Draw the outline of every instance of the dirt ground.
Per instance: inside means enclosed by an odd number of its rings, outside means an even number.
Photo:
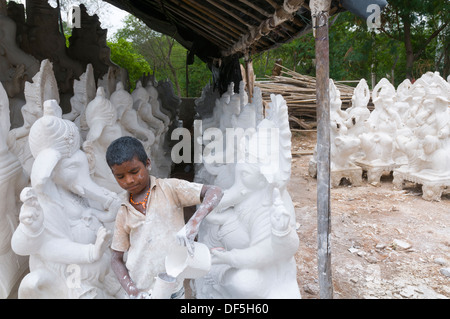
[[[421,185],[407,184],[402,190],[394,189],[391,176],[383,176],[379,187],[373,186],[363,179],[363,186],[355,187],[348,184],[331,189],[331,253],[333,292],[333,299],[364,299],[371,298],[394,299],[450,299],[450,278],[448,273],[450,265],[450,195],[443,195],[440,202],[431,202],[421,199]],[[311,155],[293,156],[291,181],[288,187],[295,206],[297,222],[297,230],[300,240],[300,246],[296,256],[299,285],[303,299],[319,299],[319,288],[317,268],[317,226],[316,179],[308,175],[308,166]],[[313,150],[316,142],[316,132],[293,132],[292,147],[293,152]]]

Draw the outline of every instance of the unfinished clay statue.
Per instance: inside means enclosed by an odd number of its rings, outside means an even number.
[[[410,107],[410,101],[412,97],[411,93],[410,95],[410,90],[412,85],[409,79],[405,79],[397,88],[396,95],[396,100],[394,104],[395,109],[401,118],[403,123],[406,123],[406,116]]]
[[[340,92],[335,85],[332,79],[330,79],[330,140],[330,159],[331,187],[337,187],[343,178],[347,179],[353,186],[359,186],[361,183],[362,170],[352,162],[351,157],[358,152],[360,145],[360,141],[359,137],[354,135],[358,127],[354,125],[358,116],[358,123],[360,123],[362,113],[358,109],[363,110],[364,108],[360,100],[354,99],[355,103],[355,108],[351,119],[349,114],[341,109],[342,103],[340,96]],[[315,177],[317,173],[316,152],[316,148],[310,161],[309,166],[309,174]],[[361,99],[363,92],[358,92],[357,98]],[[348,134],[348,124],[352,130],[353,134]],[[360,105],[356,106],[356,102]]]
[[[105,91],[105,96],[109,99],[111,95],[115,90],[118,83],[118,82],[127,83],[127,74],[126,70],[120,67],[116,66],[110,66],[107,73],[97,80],[97,87],[103,87]]]
[[[168,177],[170,173],[170,167],[165,163],[169,162],[166,156],[169,151],[165,146],[165,138],[168,131],[169,127],[165,126],[163,121],[154,116],[152,110],[152,106],[149,101],[150,95],[146,89],[142,85],[139,80],[136,85],[136,89],[132,92],[133,102],[133,109],[136,110],[138,117],[138,123],[143,127],[152,131],[155,137],[155,140],[151,146],[149,152],[152,156],[153,165],[151,167],[151,175],[158,177]]]
[[[352,98],[352,106],[344,111],[349,115],[345,123],[348,129],[348,134],[354,136],[358,138],[360,134],[364,133],[365,129],[365,123],[370,115],[370,111],[367,107],[370,99],[370,91],[367,83],[365,79],[361,79],[354,91]]]
[[[354,160],[355,163],[367,172],[367,176],[368,182],[374,185],[378,185],[382,175],[391,173],[394,168],[398,167],[404,162],[404,157],[401,153],[397,152],[394,141],[399,131],[404,129],[404,124],[394,105],[396,97],[396,91],[392,84],[384,77],[375,87],[372,93],[372,98],[375,108],[371,113],[366,123],[365,132],[359,135],[363,156]]]
[[[155,139],[154,133],[150,130],[140,125],[138,121],[138,116],[136,110],[133,109],[133,99],[130,93],[127,92],[124,88],[122,82],[118,81],[115,91],[111,95],[110,100],[113,106],[115,106],[117,111],[117,118],[120,123],[122,127],[122,135],[126,135],[133,136],[141,140],[148,148],[154,143]]]
[[[0,34],[0,80],[9,97],[11,127],[15,128],[23,125],[23,119],[20,110],[25,103],[23,95],[24,85],[25,81],[30,81],[35,74],[39,71],[39,61],[35,58],[23,51],[18,45],[16,41],[17,29],[16,23],[7,15],[6,4],[6,0],[1,0],[0,25],[0,30],[4,31]],[[9,2],[8,6],[20,6],[13,2]]]
[[[407,115],[408,121],[406,128],[399,132],[396,138],[396,147],[407,156],[407,163],[394,171],[394,185],[400,189],[405,181],[410,181],[422,184],[423,198],[429,200],[440,200],[441,194],[450,187],[450,111],[449,107],[450,95],[450,85],[437,73],[427,72],[411,86],[410,92],[425,92],[417,101],[422,102],[413,109],[417,112],[414,117],[411,110]]]
[[[44,103],[44,115],[32,125],[29,137],[30,148],[35,159],[31,176],[31,188],[25,188],[20,196],[24,203],[21,213],[21,224],[14,234],[11,245],[17,254],[30,256],[30,273],[25,276],[19,287],[19,298],[104,298],[114,296],[120,291],[120,285],[110,270],[110,257],[108,248],[108,240],[120,202],[116,194],[95,184],[90,177],[88,163],[85,153],[80,150],[80,138],[78,129],[74,123],[61,118],[62,113],[61,109],[55,100],[49,100]]]
[[[132,93],[133,103],[133,107],[138,113],[138,118],[141,124],[143,123],[146,127],[154,132],[155,138],[155,144],[160,142],[161,135],[167,131],[167,127],[165,127],[163,121],[157,118],[153,115],[150,103],[149,104],[150,95],[146,89],[142,85],[140,81],[137,81],[135,90]]]
[[[156,89],[154,81],[148,81],[146,88],[150,96],[149,101],[152,107],[152,112],[155,117],[163,121],[165,126],[169,127],[171,123],[170,117],[168,115],[161,111],[162,105],[162,103],[160,99],[158,90]]]
[[[393,156],[393,141],[395,138],[397,130],[402,128],[402,122],[400,117],[396,111],[390,105],[394,105],[395,90],[390,82],[384,78],[376,85],[373,91],[373,102],[375,107],[368,120],[367,119],[366,133],[360,135],[361,142],[361,146],[365,154],[363,160],[372,164],[389,165],[395,163]]]
[[[221,98],[216,101],[216,107],[221,109],[220,116],[217,127],[211,127],[208,131],[213,133],[211,137],[204,131],[203,135],[206,140],[207,144],[204,149],[203,156],[203,164],[206,170],[210,175],[210,179],[212,184],[219,186],[223,189],[228,189],[234,184],[234,173],[235,165],[234,154],[236,154],[238,149],[238,145],[234,143],[234,139],[231,135],[227,135],[227,129],[241,127],[236,125],[253,126],[254,131],[256,128],[256,115],[253,119],[253,124],[251,117],[247,118],[251,123],[245,123],[245,114],[238,120],[238,115],[240,115],[242,96],[245,92],[241,90],[240,93],[234,93],[234,83],[231,83],[228,91],[223,94]],[[249,111],[253,108],[249,105],[248,109]],[[214,135],[214,142],[210,141],[213,137]]]
[[[33,82],[25,82],[25,97],[26,103],[21,110],[24,121],[23,126],[10,130],[10,149],[19,159],[26,172],[30,174],[34,159],[30,151],[28,141],[28,137],[31,127],[37,119],[41,117],[43,113],[43,105],[45,100],[54,99],[59,103],[59,94],[55,76],[54,76],[52,63],[48,60],[43,60],[41,64],[40,70],[33,78]]]
[[[88,104],[95,98],[96,94],[96,87],[92,65],[88,64],[86,68],[86,72],[81,75],[79,80],[74,80],[74,96],[70,99],[71,109],[70,113],[63,114],[63,118],[74,122],[80,129],[81,136],[82,140],[85,140],[89,128],[86,122],[86,116],[85,111]]]
[[[121,193],[123,191],[117,183],[106,161],[105,155],[108,147],[114,140],[122,136],[122,128],[117,120],[117,111],[113,104],[105,97],[104,87],[99,87],[95,98],[87,105],[85,113],[87,125],[89,129],[85,141],[82,145],[88,159],[92,179],[99,185],[117,193]]]
[[[159,81],[156,88],[158,92],[158,96],[161,102],[161,112],[167,115],[172,122],[175,120],[178,115],[178,111],[181,103],[181,100],[179,96],[175,94],[172,82],[168,79],[163,81]]]
[[[12,251],[10,243],[12,235],[18,224],[18,216],[20,204],[19,196],[21,189],[27,185],[29,180],[18,159],[14,154],[10,152],[7,144],[8,134],[10,127],[9,106],[8,95],[0,82],[0,191],[2,195],[0,202],[0,298],[3,299],[7,298],[16,282],[23,273],[27,267],[27,262],[26,258],[18,256]]]
[[[152,175],[159,177],[169,177],[171,170],[171,152],[169,144],[170,142],[170,129],[172,122],[170,117],[162,111],[162,103],[159,92],[156,87],[158,84],[154,79],[150,79],[147,83],[145,88],[150,96],[149,101],[150,106],[153,117],[163,122],[164,126],[164,132],[161,134],[159,143],[157,145],[157,149],[152,149],[151,156],[155,165],[152,165]]]
[[[199,235],[199,241],[209,246],[212,252],[212,267],[208,275],[195,281],[196,294],[197,298],[301,298],[296,278],[296,265],[293,257],[298,247],[298,237],[295,231],[295,216],[292,201],[286,189],[286,185],[289,179],[291,166],[290,135],[286,103],[281,96],[272,95],[267,118],[259,123],[257,132],[252,137],[245,150],[248,161],[236,164],[235,182],[225,193],[219,207],[203,221]],[[271,143],[267,134],[263,134],[265,128],[279,133],[278,140],[279,152],[272,153],[272,156],[265,152],[255,153],[254,143],[267,146]]]

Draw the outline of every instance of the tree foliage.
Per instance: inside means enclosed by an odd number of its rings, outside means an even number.
[[[140,53],[136,51],[132,44],[124,39],[119,38],[112,42],[108,42],[108,46],[110,47],[111,51],[111,60],[122,67],[128,70],[131,88],[134,88],[137,81],[144,73],[152,73],[151,67],[145,59]]]
[[[329,40],[330,54],[330,77],[337,81],[357,80],[364,78],[370,81],[373,72],[376,82],[383,77],[388,77],[396,86],[406,78],[417,78],[427,71],[439,71],[444,78],[449,75],[450,67],[449,54],[450,30],[449,1],[431,0],[390,0],[388,5],[382,13],[382,24],[380,30],[369,30],[366,21],[348,12],[341,13],[336,17],[330,18]],[[277,59],[281,59],[286,67],[300,73],[315,76],[314,61],[315,57],[314,40],[312,32],[268,52],[261,53],[253,57],[255,73],[260,78],[270,75],[273,65]],[[405,29],[405,21],[409,21],[410,25],[409,31]]]
[[[139,52],[150,65],[154,74],[155,78],[161,80],[170,79],[174,86],[179,96],[200,96],[201,90],[211,78],[211,73],[204,63],[200,59],[195,58],[193,66],[189,66],[188,76],[190,81],[186,82],[186,62],[187,50],[173,39],[166,35],[161,34],[150,29],[143,22],[131,15],[124,20],[125,26],[115,34],[115,38],[129,41],[137,52]],[[188,92],[186,89],[186,83],[188,83]]]

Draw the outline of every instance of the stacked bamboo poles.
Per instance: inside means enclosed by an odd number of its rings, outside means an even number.
[[[279,76],[268,76],[268,80],[255,81],[255,85],[260,87],[265,105],[270,102],[270,94],[281,94],[286,101],[290,118],[291,126],[299,126],[303,129],[313,129],[316,125],[316,80],[314,77],[300,74],[276,63],[277,66],[281,67],[281,72]],[[353,87],[338,83],[334,83],[340,92],[343,110],[351,106],[351,101],[354,89]]]

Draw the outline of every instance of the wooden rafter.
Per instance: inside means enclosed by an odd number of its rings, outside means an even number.
[[[222,0],[221,2],[239,11],[249,17],[253,19],[258,23],[260,23],[264,20],[262,19],[257,17],[249,11],[244,8],[240,7],[237,5],[231,2],[226,0]]]
[[[223,27],[223,25],[226,25],[226,22],[218,19],[217,17],[213,16],[209,13],[210,14],[203,14],[195,10],[188,6],[181,3],[174,4],[171,0],[171,9],[179,15],[182,15],[183,10],[184,10],[192,14],[189,18],[194,21],[199,21],[199,23],[206,26],[211,25],[212,21],[216,23],[214,28],[209,27],[208,30],[215,32],[221,31],[229,35],[233,38],[235,38],[242,32],[231,27],[227,28]],[[210,17],[213,21],[206,19]],[[167,2],[166,5],[167,7]]]
[[[243,3],[267,17],[270,17],[271,15],[271,14],[261,8],[253,3],[249,1],[245,0],[238,0]]]
[[[301,6],[304,2],[304,0],[285,0],[282,7],[276,10],[274,14],[267,19],[263,21],[260,25],[251,28],[248,33],[241,36],[239,40],[234,43],[229,49],[221,53],[226,56],[234,54],[240,52],[245,52],[256,42],[261,39],[262,36],[265,36],[276,27],[285,21],[293,19],[293,13],[297,11]],[[247,0],[240,0],[241,2]]]
[[[210,29],[205,27],[202,23],[195,20],[189,15],[183,12],[177,11],[178,17],[184,18],[179,20],[183,26],[188,27],[193,29],[209,41],[216,44],[219,47],[228,45],[229,41],[233,40],[223,33],[218,34],[218,32],[214,32]],[[174,9],[169,6],[168,9],[172,11]],[[182,21],[188,21],[186,23]]]
[[[244,25],[249,29],[251,28],[251,25],[247,22],[226,8],[215,1],[211,0],[205,0],[209,3],[213,5],[232,17],[237,20]]]
[[[233,28],[235,32],[244,32],[245,30],[236,24],[216,14],[212,14],[208,8],[200,4],[193,0],[180,0],[196,8],[199,12],[199,13],[207,16],[217,23],[226,25],[231,28]],[[196,13],[194,14],[198,15],[200,14]]]

